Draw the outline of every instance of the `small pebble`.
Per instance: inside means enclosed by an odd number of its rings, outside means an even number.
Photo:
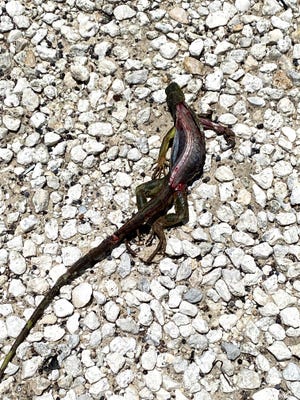
[[[279,390],[278,390],[274,388],[265,388],[255,392],[252,396],[253,400],[279,400]]]
[[[267,348],[268,350],[278,361],[282,361],[291,359],[292,355],[289,349],[285,344],[284,342],[280,341],[275,341],[272,345]]]
[[[22,121],[17,118],[15,118],[9,115],[4,115],[3,118],[3,123],[6,128],[11,131],[16,132],[20,128],[21,122]]]
[[[53,306],[54,311],[57,317],[65,317],[73,314],[73,306],[70,302],[65,299],[60,299],[56,301]]]
[[[237,384],[240,389],[244,389],[251,390],[256,389],[260,387],[261,381],[257,372],[244,368],[242,368],[238,374],[237,377]]]
[[[190,54],[195,57],[199,57],[202,52],[204,45],[203,40],[201,39],[196,39],[190,44],[189,49]]]
[[[214,72],[210,74],[207,75],[205,81],[205,85],[207,90],[215,91],[219,91],[221,87],[223,79],[223,73],[221,69],[220,68],[216,68]]]
[[[127,19],[132,18],[136,13],[132,8],[125,4],[126,5],[118,5],[114,10],[114,15],[117,20],[121,21]]]
[[[208,27],[208,28],[213,29],[217,27],[224,26],[226,25],[229,19],[229,15],[222,11],[216,11],[212,13],[207,17],[205,22]]]
[[[81,283],[75,287],[72,292],[72,301],[73,305],[77,308],[81,308],[86,306],[89,302],[91,300],[92,292],[92,288],[90,284],[88,283]]]

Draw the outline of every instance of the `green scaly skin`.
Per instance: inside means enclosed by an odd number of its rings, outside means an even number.
[[[234,145],[234,136],[231,130],[204,118],[198,120],[193,112],[184,102],[184,95],[177,83],[171,83],[166,89],[168,106],[174,121],[174,126],[167,134],[163,140],[160,150],[157,165],[154,171],[152,180],[137,187],[136,192],[138,212],[118,230],[101,242],[99,246],[91,250],[72,265],[56,282],[48,291],[29,319],[6,355],[0,369],[0,382],[4,376],[5,369],[16,353],[17,348],[27,337],[48,306],[59,293],[61,287],[69,283],[109,255],[114,248],[133,237],[140,228],[145,225],[151,226],[152,230],[151,240],[156,235],[159,240],[158,245],[146,262],[150,263],[158,252],[165,252],[166,241],[163,229],[188,221],[187,188],[196,178],[195,172],[188,169],[189,160],[195,166],[194,170],[199,166],[201,174],[205,156],[205,145],[202,125],[207,128],[215,130],[219,134],[224,134],[230,146]],[[167,174],[164,173],[167,166],[166,153],[174,141],[171,156],[172,160]],[[173,205],[175,209],[174,213],[166,213]],[[197,143],[201,145],[199,149],[192,148]],[[185,144],[185,138],[189,138],[189,144]],[[192,160],[188,159],[189,154],[193,156]]]

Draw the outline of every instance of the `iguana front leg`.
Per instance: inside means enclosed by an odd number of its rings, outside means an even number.
[[[202,117],[198,118],[202,126],[206,129],[212,130],[216,132],[217,135],[223,135],[227,143],[229,148],[233,148],[235,145],[235,135],[233,131],[228,127],[223,126],[218,123],[213,122],[209,119]]]
[[[157,162],[157,164],[152,175],[152,179],[159,178],[163,174],[165,177],[166,173],[166,167],[168,166],[168,162],[166,160],[166,155],[168,150],[171,146],[172,141],[174,138],[176,131],[175,125],[174,127],[170,129],[166,135],[164,137],[161,145]]]

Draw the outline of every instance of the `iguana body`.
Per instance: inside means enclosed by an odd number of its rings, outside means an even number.
[[[4,360],[0,368],[0,382],[8,364],[13,358],[19,345],[26,339],[32,328],[43,315],[45,310],[59,292],[61,287],[67,284],[110,254],[113,249],[134,235],[142,226],[147,225],[151,226],[153,235],[157,236],[159,240],[158,246],[146,262],[151,262],[157,252],[165,250],[166,242],[163,229],[188,221],[187,189],[202,173],[205,160],[205,139],[202,125],[219,133],[225,135],[228,142],[234,146],[234,136],[231,130],[214,123],[204,118],[198,120],[192,110],[185,104],[183,92],[176,83],[171,83],[166,90],[168,106],[174,120],[174,126],[167,134],[162,143],[158,160],[158,164],[154,172],[152,180],[137,187],[136,191],[138,212],[121,227],[76,262],[63,274],[46,294],[18,336]],[[160,178],[166,163],[166,154],[171,145],[173,141],[169,170],[166,176]],[[175,209],[174,213],[166,213],[173,205]]]

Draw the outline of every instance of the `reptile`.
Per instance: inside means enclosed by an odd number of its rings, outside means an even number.
[[[130,238],[135,235],[145,225],[151,227],[151,239],[158,237],[158,245],[145,263],[151,263],[158,252],[164,253],[166,246],[166,241],[164,233],[165,229],[188,221],[187,188],[202,175],[205,161],[205,143],[204,128],[213,130],[218,134],[224,135],[229,147],[233,147],[235,143],[235,136],[231,129],[227,128],[204,117],[197,118],[195,114],[185,102],[184,94],[176,82],[171,82],[166,89],[167,104],[175,125],[165,135],[160,148],[157,164],[154,170],[151,180],[138,186],[136,190],[137,207],[138,211],[122,226],[83,256],[71,266],[67,270],[46,293],[44,297],[28,320],[5,357],[0,369],[0,381],[2,380],[6,367],[13,358],[19,345],[25,340],[36,323],[43,316],[44,312],[63,286],[69,283],[82,274],[86,269],[90,268],[110,254],[112,250],[123,242],[127,243]],[[167,162],[167,152],[171,147],[169,166]],[[174,205],[174,212],[168,212]]]

